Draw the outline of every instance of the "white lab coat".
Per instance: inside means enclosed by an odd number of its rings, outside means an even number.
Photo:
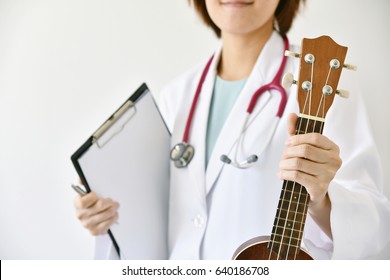
[[[219,48],[207,74],[192,123],[189,142],[196,148],[194,158],[187,168],[178,169],[172,164],[171,173],[169,224],[169,253],[171,259],[230,259],[239,245],[255,236],[270,235],[281,190],[282,182],[277,176],[279,162],[281,158],[287,136],[286,119],[289,112],[298,112],[295,87],[291,88],[285,112],[271,141],[252,168],[241,170],[225,164],[218,158],[223,154],[230,154],[244,121],[246,109],[252,96],[256,89],[272,80],[279,67],[283,52],[283,40],[275,31],[262,51],[255,66],[222,129],[213,150],[207,169],[205,163],[205,149],[208,114],[220,51]],[[347,89],[352,93],[350,99],[335,98],[334,103],[327,116],[323,133],[340,147],[343,164],[329,188],[329,196],[332,203],[331,221],[333,241],[325,235],[308,214],[303,239],[303,245],[315,259],[362,259],[377,253],[383,248],[390,238],[390,203],[382,193],[382,177],[380,163],[370,129],[364,106],[352,74],[344,71],[338,88]],[[172,134],[172,145],[181,142],[188,115],[200,76],[206,64],[205,60],[194,68],[181,75],[163,89],[160,95],[159,107]],[[258,149],[268,139],[280,101],[280,96],[278,92],[271,91],[264,94],[258,101],[250,120],[250,124],[238,154],[238,159],[245,159],[248,155],[262,152]],[[285,72],[293,72],[297,78],[298,60],[290,58],[286,66]]]

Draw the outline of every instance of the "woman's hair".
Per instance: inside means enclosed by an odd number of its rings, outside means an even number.
[[[303,3],[307,0],[280,0],[275,12],[275,17],[277,25],[276,27],[279,32],[284,35],[288,32],[292,25],[292,23],[299,9],[301,2]],[[207,10],[205,0],[187,0],[191,3],[193,3],[195,9],[198,13],[207,26],[211,27],[217,36],[217,37],[221,37],[221,31],[214,23],[210,17]]]

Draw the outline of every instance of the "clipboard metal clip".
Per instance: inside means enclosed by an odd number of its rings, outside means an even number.
[[[101,148],[113,139],[117,135],[122,131],[127,124],[133,117],[136,113],[136,108],[134,103],[130,100],[128,100],[114,113],[112,114],[110,118],[106,121],[93,133],[92,138],[92,143],[97,145],[99,149]],[[132,109],[128,116],[125,120],[108,138],[103,141],[99,141],[106,132],[124,115],[128,112],[130,108]]]

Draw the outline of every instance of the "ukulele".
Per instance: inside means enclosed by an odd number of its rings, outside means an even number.
[[[336,90],[341,73],[343,67],[356,71],[356,67],[344,63],[348,47],[340,46],[327,36],[322,36],[314,39],[303,39],[301,54],[286,51],[285,55],[300,58],[299,81],[295,81],[291,73],[286,73],[281,84],[286,88],[294,84],[298,86],[297,97],[300,111],[296,126],[296,134],[317,133],[322,133],[325,121],[325,117],[334,100],[335,94],[345,97],[349,96],[348,92],[341,90]],[[272,231],[271,236],[260,236],[249,240],[241,245],[234,254],[233,259],[240,260],[312,260],[310,254],[301,248],[301,244],[310,197],[304,186],[292,181],[285,180],[283,183]]]

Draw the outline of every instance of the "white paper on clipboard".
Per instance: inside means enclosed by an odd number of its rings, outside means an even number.
[[[118,224],[114,224],[110,229],[112,235],[120,249],[122,259],[168,259],[167,239],[169,179],[169,133],[162,119],[151,94],[144,83],[131,98],[130,106],[122,105],[95,133],[72,157],[72,161],[77,164],[76,168],[80,176],[80,170],[89,188],[102,197],[109,197],[120,203]]]

